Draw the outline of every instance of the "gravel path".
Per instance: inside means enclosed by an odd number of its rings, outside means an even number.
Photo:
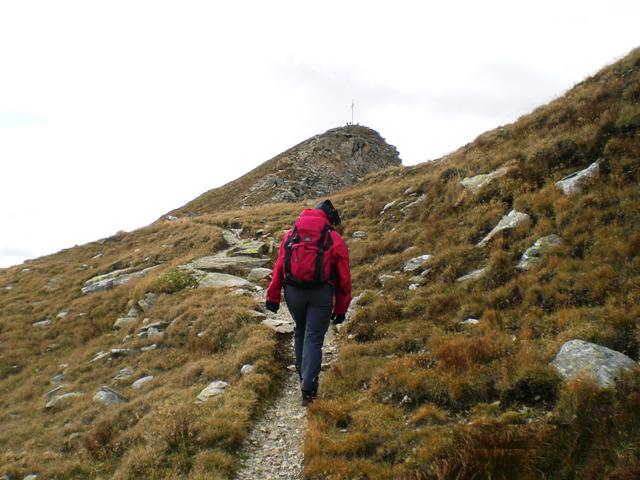
[[[236,476],[236,480],[301,480],[303,476],[303,447],[306,413],[306,409],[300,405],[301,397],[298,376],[295,371],[290,371],[285,381],[280,394],[254,427],[239,455],[244,459],[243,466]],[[323,367],[326,368],[336,357],[336,346],[334,340],[334,328],[330,327],[326,337],[324,346]],[[294,368],[289,366],[289,371]]]

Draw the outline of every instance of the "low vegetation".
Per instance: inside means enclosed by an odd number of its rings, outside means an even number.
[[[357,311],[340,332],[340,357],[323,376],[319,400],[309,408],[305,447],[305,472],[309,479],[582,478],[632,479],[640,476],[640,371],[627,372],[612,388],[598,389],[587,377],[563,382],[549,363],[564,342],[578,337],[640,359],[640,130],[640,50],[636,50],[554,101],[509,125],[484,134],[446,158],[409,168],[393,168],[375,174],[331,198],[341,211],[350,250]],[[280,204],[233,211],[201,211],[199,216],[167,222],[72,249],[0,272],[0,386],[1,392],[0,471],[22,476],[36,469],[46,478],[231,478],[238,465],[237,450],[260,409],[258,401],[274,394],[281,369],[276,338],[253,318],[254,300],[208,289],[196,289],[176,266],[224,247],[220,229],[243,227],[243,236],[252,237],[261,229],[278,239],[304,204]],[[172,320],[157,348],[134,357],[88,363],[95,353],[124,344],[138,348],[150,342],[135,335],[136,329],[113,331],[113,321],[150,290],[160,294],[148,313],[150,320]],[[120,390],[130,401],[105,409],[90,400],[100,384],[114,385],[113,378],[127,365],[155,379],[139,391],[126,384]],[[114,290],[82,296],[79,289],[88,278],[120,268],[163,264],[157,271]],[[64,376],[69,390],[85,394],[63,406],[46,409],[43,394],[52,387],[48,381],[61,370],[67,364]],[[581,193],[563,195],[554,182],[597,161],[600,172]],[[515,269],[524,251],[541,237],[554,233],[563,240],[526,272]],[[475,245],[512,209],[529,214],[529,222],[498,234],[484,247]],[[472,194],[460,184],[461,179],[505,167],[510,171]],[[217,378],[230,383],[224,395],[201,406],[193,402],[199,390]],[[403,274],[404,263],[420,254],[434,255],[422,269]],[[69,313],[44,328],[31,323],[56,316],[61,310]],[[238,372],[244,363],[253,363],[258,374],[244,377]],[[460,277],[483,267],[486,273],[475,280],[457,281]],[[351,239],[354,231],[366,231],[366,239]]]

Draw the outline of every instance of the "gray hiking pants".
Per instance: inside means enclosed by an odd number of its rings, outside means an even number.
[[[324,337],[328,329],[333,306],[333,286],[327,285],[312,289],[304,289],[285,284],[284,293],[287,306],[295,322],[294,334],[295,366],[301,377],[301,390],[312,393],[317,387],[317,378],[321,370],[322,352]]]

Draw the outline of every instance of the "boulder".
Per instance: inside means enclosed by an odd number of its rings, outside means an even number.
[[[561,238],[556,234],[552,234],[547,236],[539,238],[531,247],[526,250],[516,267],[519,271],[524,271],[528,270],[535,265],[541,262],[542,256],[549,250],[562,242]]]
[[[250,282],[257,282],[261,280],[266,279],[271,276],[273,270],[266,268],[253,268],[248,275],[247,278]]]
[[[201,288],[211,287],[216,288],[245,287],[250,287],[254,284],[243,278],[228,274],[216,272],[206,274],[199,279],[198,286]]]
[[[228,384],[227,382],[218,380],[211,383],[201,391],[199,395],[197,396],[196,403],[204,403],[209,399],[216,396],[223,394]]]
[[[496,226],[477,244],[478,248],[484,246],[498,233],[504,230],[516,228],[518,226],[530,220],[529,214],[518,212],[515,210],[511,210],[508,214],[504,216]]]
[[[627,369],[632,369],[638,365],[633,359],[621,353],[603,346],[580,340],[575,339],[567,342],[563,345],[551,363],[565,380],[572,379],[584,373],[588,374],[598,386],[605,388],[613,386],[621,371]]]
[[[484,276],[487,270],[486,267],[484,268],[478,269],[470,272],[456,279],[457,282],[463,282],[471,280],[476,280]]]
[[[155,377],[148,375],[150,376],[144,376],[132,383],[131,387],[134,389],[138,389],[142,388],[145,384],[153,380],[154,378]]]
[[[424,254],[417,257],[412,258],[406,263],[403,269],[403,272],[412,272],[419,269],[433,257],[433,255],[428,254]]]
[[[356,231],[352,233],[352,238],[357,239],[364,239],[367,237],[367,233],[364,231]]]
[[[587,168],[583,170],[573,173],[556,182],[556,186],[565,194],[578,193],[582,191],[586,186],[597,174],[599,170],[599,163],[597,160]]]
[[[483,174],[465,178],[466,179],[461,180],[460,184],[472,193],[476,193],[480,191],[484,186],[488,185],[491,181],[495,179],[504,176],[511,170],[507,167],[503,167],[487,174]]]
[[[127,401],[126,397],[125,397],[116,391],[107,386],[103,385],[98,390],[94,396],[93,400],[104,405],[109,406],[120,403],[123,403]]]
[[[469,326],[473,326],[478,324],[479,322],[479,320],[474,318],[469,318],[461,322],[463,324],[461,325]]]
[[[246,364],[242,366],[240,372],[243,375],[247,375],[253,372],[254,368],[254,366],[250,364]]]

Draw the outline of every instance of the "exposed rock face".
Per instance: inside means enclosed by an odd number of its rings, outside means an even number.
[[[347,186],[355,184],[369,173],[392,166],[399,166],[401,162],[396,148],[387,144],[376,131],[363,126],[351,125],[344,127],[336,128],[308,139],[268,161],[242,177],[219,188],[211,190],[188,204],[170,213],[179,217],[269,203],[294,202],[328,195]]]
[[[599,170],[599,163],[597,160],[587,168],[583,170],[574,173],[565,177],[556,183],[556,184],[564,194],[578,193],[582,191],[587,184],[595,177]]]
[[[588,373],[600,387],[609,387],[614,385],[616,379],[622,370],[637,367],[637,363],[629,357],[621,353],[602,346],[581,340],[570,340],[563,345],[551,364],[555,367],[563,378],[568,379],[574,378],[582,373]]]
[[[247,256],[235,256],[218,255],[214,256],[202,257],[194,260],[189,266],[199,270],[219,272],[225,272],[231,270],[248,270],[262,267],[269,262],[269,258],[258,258]]]
[[[243,278],[223,273],[212,272],[207,274],[199,280],[198,286],[202,288],[203,287],[225,288],[232,287],[248,287],[252,286],[252,283]]]
[[[504,230],[516,228],[516,227],[525,222],[529,221],[530,218],[528,214],[523,213],[512,210],[500,220],[500,222],[476,245],[479,247],[486,245],[496,234]]]
[[[114,287],[125,284],[135,278],[141,277],[160,266],[158,265],[140,270],[126,269],[116,270],[112,272],[94,277],[86,281],[81,290],[83,294],[87,294],[102,291],[108,290]]]
[[[521,271],[525,271],[528,270],[536,264],[540,263],[542,256],[551,248],[560,244],[562,239],[558,235],[553,234],[543,237],[542,237],[535,242],[534,245],[527,249],[524,253],[516,268]]]

